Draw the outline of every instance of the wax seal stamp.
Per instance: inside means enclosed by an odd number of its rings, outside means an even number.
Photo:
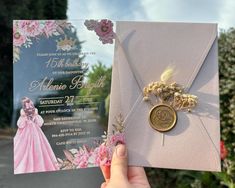
[[[172,76],[173,70],[171,69],[166,69],[161,76],[161,80],[149,83],[146,87],[143,88],[143,96],[144,94],[143,101],[147,102],[153,106],[149,113],[149,122],[152,128],[160,132],[164,132],[169,131],[174,128],[177,121],[177,115],[176,111],[183,110],[187,110],[189,113],[197,105],[198,101],[197,96],[189,94],[184,91],[184,88],[175,82],[171,82],[169,81]],[[158,104],[154,104],[151,100],[151,96],[155,96],[157,100]]]
[[[165,132],[171,130],[175,125],[177,120],[177,116],[175,111],[171,106],[164,104],[154,106],[150,111],[149,116],[149,122],[152,128],[160,132]]]

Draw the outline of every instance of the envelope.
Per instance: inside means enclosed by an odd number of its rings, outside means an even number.
[[[139,166],[180,169],[211,171],[221,171],[220,146],[219,100],[218,77],[217,24],[197,23],[167,23],[118,21],[116,24],[116,36],[112,77],[112,82],[110,98],[110,106],[108,134],[112,135],[114,127],[112,126],[116,116],[121,113],[124,119],[123,124],[125,128],[125,136],[129,159],[129,165]],[[186,92],[198,96],[198,103],[195,109],[190,113],[186,111],[177,111],[177,122],[174,128],[168,132],[162,133],[155,130],[150,126],[148,119],[150,108],[143,99],[143,94],[142,89],[151,82],[160,80],[160,76],[168,66],[174,67],[173,81],[184,87]]]

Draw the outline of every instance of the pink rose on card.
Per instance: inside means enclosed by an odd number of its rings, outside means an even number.
[[[53,36],[51,35],[56,31],[57,27],[56,21],[52,20],[47,20],[45,23],[44,28],[43,26],[43,31],[47,37]]]
[[[94,30],[99,37],[99,40],[102,41],[103,44],[109,43],[112,44],[113,42],[114,37],[115,39],[115,34],[113,30],[113,25],[112,21],[105,19],[104,19],[100,21],[92,20],[86,20],[84,24],[87,28],[89,30]]]
[[[95,26],[95,31],[98,36],[102,37],[106,36],[111,33],[113,33],[113,23],[109,20],[103,19],[105,20],[102,20],[99,22],[98,23],[96,27]]]
[[[91,155],[89,151],[85,148],[84,149],[80,149],[76,155],[75,154],[75,158],[73,162],[76,166],[80,168],[84,168],[88,167],[89,159]]]
[[[42,32],[42,27],[41,29],[39,21],[25,20],[20,21],[18,23],[18,27],[21,34],[27,36],[34,37],[38,35]]]
[[[117,133],[113,135],[109,138],[109,144],[113,146],[116,146],[118,144],[125,144],[125,142],[124,133]]]
[[[112,154],[111,148],[107,147],[107,146],[103,144],[101,145],[95,149],[93,154],[95,159],[95,165],[107,165],[107,166],[111,164],[111,160]]]
[[[25,43],[27,38],[25,38],[27,37],[21,34],[20,33],[20,32],[15,29],[17,28],[13,28],[13,45],[16,46],[20,47],[21,45]]]
[[[103,44],[109,43],[113,43],[114,35],[113,28],[113,24],[110,20],[104,19],[99,22],[98,23],[95,29],[96,34],[99,36],[99,40],[101,40]]]

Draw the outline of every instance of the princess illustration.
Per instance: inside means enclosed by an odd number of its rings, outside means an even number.
[[[15,174],[36,172],[51,171],[59,170],[57,163],[57,160],[49,143],[46,137],[42,131],[41,126],[43,125],[43,121],[42,117],[38,114],[38,110],[35,107],[32,101],[29,98],[25,97],[22,100],[22,108],[20,112],[20,116],[17,122],[18,129],[16,134],[14,138],[14,172]]]

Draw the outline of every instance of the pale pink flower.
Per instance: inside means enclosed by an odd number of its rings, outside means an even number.
[[[113,30],[113,24],[110,20],[104,19],[97,23],[97,24],[95,28],[95,31],[98,36],[99,36],[99,40],[101,40],[103,44],[109,43],[113,43],[113,40],[115,36]]]
[[[74,157],[72,153],[68,150],[63,150],[63,151],[65,155],[66,159],[72,163],[74,159]]]
[[[13,31],[13,45],[16,46],[20,47],[21,45],[25,43],[27,38],[25,37],[27,36],[22,35],[14,26]]]
[[[41,29],[39,21],[33,20],[22,20],[18,21],[18,27],[21,34],[25,36],[34,37],[42,33],[42,27]]]
[[[110,33],[106,35],[103,37],[99,37],[99,40],[102,41],[103,44],[107,44],[108,43],[112,44],[113,42],[113,38],[114,40],[115,36],[113,32],[111,33]]]
[[[101,145],[94,150],[93,154],[95,161],[94,160],[95,165],[100,166],[105,166],[103,165],[107,166],[111,165],[112,151],[112,149],[111,148],[106,146],[106,145],[103,144]]]
[[[125,144],[125,140],[124,133],[115,133],[114,135],[110,136],[108,140],[108,144],[112,146],[116,146],[118,144]]]
[[[43,26],[43,31],[47,37],[53,36],[51,35],[56,31],[57,27],[56,21],[54,20],[47,20],[45,23],[44,28]]]
[[[82,147],[84,148],[80,148],[77,154],[75,154],[75,157],[73,162],[76,166],[80,168],[84,168],[88,167],[89,161],[89,157],[90,159],[91,153],[85,148],[87,147]]]
[[[105,19],[101,20],[101,21],[97,23],[97,25],[95,29],[95,31],[98,36],[103,37],[112,32],[113,32],[113,24],[110,20]]]
[[[87,28],[89,30],[95,30],[96,26],[97,28],[98,22],[95,20],[86,20],[84,24]]]

